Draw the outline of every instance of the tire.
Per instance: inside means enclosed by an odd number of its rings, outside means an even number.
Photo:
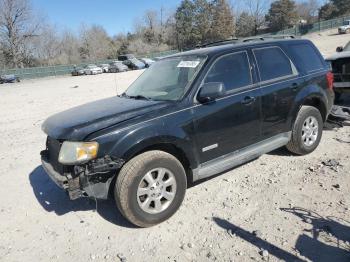
[[[298,114],[293,126],[291,139],[286,146],[289,151],[298,155],[304,155],[308,154],[312,152],[316,149],[320,142],[322,136],[323,126],[323,120],[320,112],[317,108],[310,106],[302,106]],[[315,133],[317,129],[317,134]],[[303,130],[307,130],[306,132]]]
[[[117,206],[120,211],[125,218],[135,225],[141,227],[149,227],[160,223],[171,217],[179,208],[184,198],[187,185],[186,173],[179,160],[170,154],[162,151],[148,151],[133,158],[124,165],[119,174],[116,180],[114,194]],[[158,187],[155,183],[160,173],[153,170],[166,170]],[[162,196],[165,191],[169,193],[172,197],[171,202]],[[145,184],[148,179],[144,178],[151,174],[152,178],[152,183]],[[146,190],[150,193],[141,194],[137,196],[140,188]],[[156,202],[161,204],[159,210],[156,210]],[[168,184],[170,180],[175,185],[169,186]],[[147,211],[140,204],[146,204]],[[157,201],[159,198],[164,202]],[[153,192],[160,193],[155,195]],[[149,172],[153,171],[153,175]],[[152,185],[155,185],[154,189]],[[153,201],[152,199],[158,199]]]

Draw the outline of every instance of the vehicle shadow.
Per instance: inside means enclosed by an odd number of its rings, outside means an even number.
[[[312,237],[306,234],[300,235],[296,243],[295,248],[305,257],[306,257],[312,261],[318,261],[322,262],[331,261],[350,261],[350,222],[332,216],[324,217],[315,212],[305,209],[297,207],[292,208],[281,208],[282,211],[290,213],[300,218],[303,222],[308,223],[312,226],[312,229],[305,229],[304,232],[311,233]],[[338,222],[343,220],[344,224]]]
[[[254,245],[262,250],[266,250],[270,253],[269,254],[281,260],[286,261],[305,261],[294,255],[272,244],[265,240],[264,240],[250,232],[229,222],[229,221],[217,217],[213,217],[214,222],[219,226],[224,229],[227,230],[231,230],[232,234],[234,234],[244,240]]]
[[[121,214],[117,208],[114,200],[101,200],[101,201],[87,198],[83,198],[71,201],[66,193],[61,189],[50,179],[41,165],[40,165],[31,172],[29,176],[29,180],[36,198],[42,207],[48,212],[54,212],[56,215],[61,216],[70,212],[83,211],[88,211],[97,212],[101,217],[114,224],[125,227],[136,228],[136,227],[127,221]]]
[[[217,217],[213,217],[213,221],[219,226],[227,230],[231,230],[232,233],[262,250],[266,250],[273,256],[280,260],[287,261],[306,261],[303,257],[307,258],[308,260],[321,262],[336,261],[341,262],[350,261],[350,227],[339,222],[340,219],[333,217],[323,217],[316,213],[302,208],[281,208],[281,211],[287,212],[297,216],[304,222],[312,225],[312,229],[305,229],[303,233],[297,239],[294,249],[297,250],[302,257],[297,256],[267,241],[240,227],[235,225],[228,221]],[[350,225],[350,222],[343,220],[344,223]]]

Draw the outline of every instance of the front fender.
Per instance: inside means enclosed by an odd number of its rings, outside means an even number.
[[[191,168],[195,168],[198,164],[193,136],[193,123],[191,119],[191,114],[190,110],[184,110],[184,111],[155,119],[129,125],[123,128],[116,127],[115,130],[106,129],[104,134],[101,134],[93,139],[100,144],[99,153],[99,157],[109,155],[115,158],[120,158],[126,161],[139,152],[141,152],[149,147],[155,147],[166,144],[174,146],[186,156]]]

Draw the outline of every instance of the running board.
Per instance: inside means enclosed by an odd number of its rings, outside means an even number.
[[[209,161],[202,164],[197,168],[193,170],[193,180],[195,181],[215,175],[242,164],[254,159],[266,153],[270,152],[287,144],[290,140],[291,136],[291,132],[286,132],[262,141],[255,144],[220,157]]]

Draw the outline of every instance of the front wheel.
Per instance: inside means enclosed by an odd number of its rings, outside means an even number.
[[[187,185],[186,173],[180,161],[172,155],[162,151],[149,151],[136,156],[125,164],[118,175],[115,186],[114,194],[117,205],[124,217],[134,224],[141,227],[148,227],[162,222],[171,217],[177,210],[180,206],[184,198]]]
[[[317,108],[310,106],[302,106],[299,112],[293,127],[291,139],[287,145],[286,144],[287,149],[293,153],[300,155],[304,155],[310,153],[316,149],[320,142],[322,136],[323,126],[323,120],[319,110]]]

